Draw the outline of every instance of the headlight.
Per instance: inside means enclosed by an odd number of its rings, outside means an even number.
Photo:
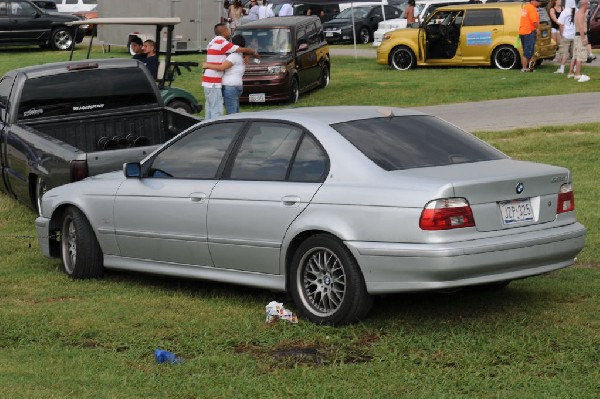
[[[275,74],[286,73],[287,71],[286,66],[282,65],[279,65],[275,66],[271,66],[267,67],[267,72],[270,74]]]

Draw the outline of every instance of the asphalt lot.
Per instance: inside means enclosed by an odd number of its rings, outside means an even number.
[[[434,115],[446,120],[468,131],[487,131],[510,130],[519,128],[543,126],[571,125],[577,123],[600,122],[600,92],[550,96],[543,96],[518,98],[420,107],[415,107],[414,109]],[[331,56],[354,56],[354,49],[340,49],[330,48]],[[376,49],[357,49],[355,54],[359,57],[376,58]],[[589,64],[584,64],[583,73],[587,67],[600,67],[600,58]],[[550,112],[537,112],[540,110],[553,110]],[[521,73],[516,70],[508,73]]]

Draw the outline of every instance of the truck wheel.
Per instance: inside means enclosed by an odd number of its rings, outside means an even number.
[[[499,69],[504,70],[508,70],[516,67],[520,63],[520,59],[518,51],[513,47],[509,45],[501,45],[493,52],[492,61],[492,65]]]
[[[301,244],[294,256],[290,272],[290,292],[295,304],[307,319],[319,324],[337,325],[346,324],[357,321],[365,317],[371,309],[373,302],[373,297],[368,294],[361,271],[356,261],[348,249],[335,237],[325,234],[319,234],[309,238]]]
[[[70,277],[76,279],[97,278],[103,276],[103,255],[95,235],[88,221],[83,213],[78,209],[74,207],[69,207],[65,212],[63,218],[61,232],[61,250],[63,271]]]
[[[416,58],[414,53],[409,47],[405,46],[400,46],[393,49],[391,53],[389,63],[394,69],[401,70],[407,70],[416,67]]]
[[[50,37],[50,45],[52,49],[57,50],[70,50],[74,43],[74,38],[72,32],[68,29],[64,27],[60,27],[53,30]]]
[[[292,80],[290,89],[289,102],[293,104],[297,103],[299,98],[299,86],[298,81],[296,77],[293,77]]]
[[[184,101],[179,100],[175,100],[168,103],[167,106],[174,109],[183,111],[190,114],[194,114],[193,110],[190,104]]]
[[[36,211],[39,217],[40,216],[42,215],[41,210],[42,196],[44,195],[47,190],[45,181],[40,177],[39,176],[36,180],[35,195],[35,201]]]

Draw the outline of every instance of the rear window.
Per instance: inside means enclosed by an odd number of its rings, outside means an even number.
[[[76,114],[125,107],[131,107],[158,103],[153,84],[139,68],[121,68],[117,69],[100,69],[75,71],[61,74],[29,79],[25,82],[19,106],[19,119],[31,119],[45,117]]]
[[[431,116],[403,116],[405,117],[376,118],[335,124],[331,126],[377,165],[388,171],[466,163],[502,159],[507,157],[486,143],[446,122]]]

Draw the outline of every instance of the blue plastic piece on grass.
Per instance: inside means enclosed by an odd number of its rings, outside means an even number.
[[[165,350],[160,349],[156,349],[154,352],[155,358],[157,363],[162,364],[160,363],[165,363],[178,364],[183,362],[183,359],[182,359],[178,357],[173,353]]]

